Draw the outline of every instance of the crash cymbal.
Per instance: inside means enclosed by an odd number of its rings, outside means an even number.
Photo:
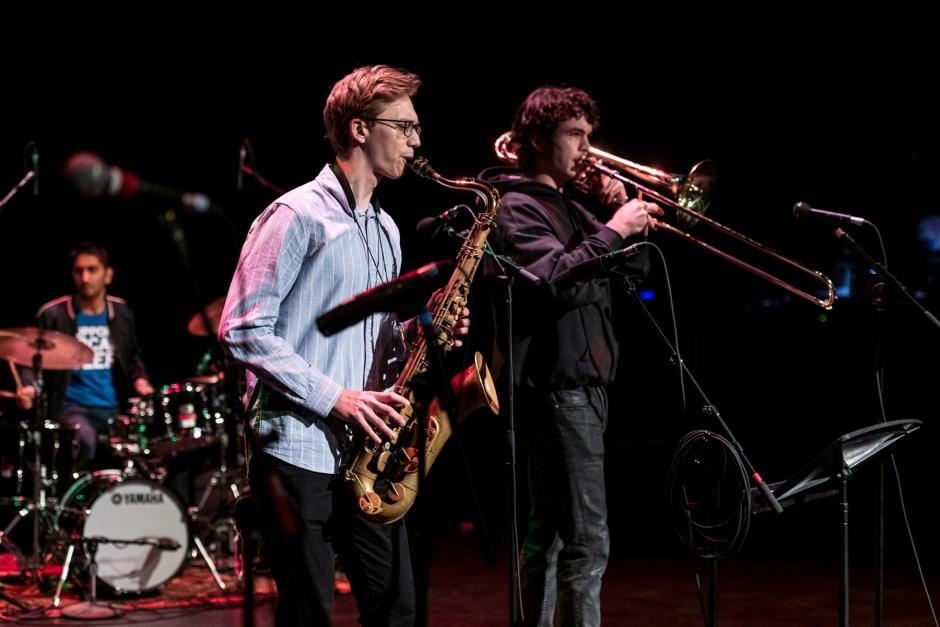
[[[20,327],[0,330],[0,356],[22,366],[30,366],[38,349],[42,355],[42,369],[47,370],[72,370],[92,361],[94,355],[92,350],[72,336],[53,330],[40,329],[35,327]]]
[[[214,335],[217,334],[222,312],[225,302],[224,296],[205,306],[204,310],[212,328],[210,332]],[[205,324],[202,315],[198,312],[189,320],[187,328],[192,335],[205,337],[211,335]]]

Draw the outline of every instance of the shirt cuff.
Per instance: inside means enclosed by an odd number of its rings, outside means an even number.
[[[324,381],[319,381],[314,387],[316,394],[312,399],[308,399],[306,403],[307,407],[324,418],[329,416],[333,408],[339,399],[343,389],[341,385],[329,378],[323,377]]]

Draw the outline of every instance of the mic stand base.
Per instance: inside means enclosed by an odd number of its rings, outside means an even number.
[[[86,550],[89,560],[90,597],[88,601],[79,602],[63,608],[62,615],[66,617],[84,620],[110,619],[120,616],[120,612],[111,606],[97,604],[97,563],[95,558],[98,544],[98,540],[82,538],[86,543]]]
[[[82,601],[66,607],[62,610],[62,616],[75,619],[84,620],[96,620],[116,618],[121,614],[111,606],[101,605],[91,601]]]

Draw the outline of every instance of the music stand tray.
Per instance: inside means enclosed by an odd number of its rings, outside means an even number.
[[[883,455],[900,440],[922,426],[922,421],[914,419],[904,419],[875,424],[843,435],[838,438],[807,464],[785,481],[771,484],[774,495],[784,507],[838,494],[838,482],[844,478],[849,479],[862,469]],[[770,509],[760,498],[753,488],[753,513],[761,513]]]
[[[857,472],[885,455],[900,439],[922,427],[922,420],[907,419],[880,423],[842,435],[788,480],[772,486],[774,495],[783,507],[835,495],[839,496],[841,543],[839,594],[839,626],[846,627],[849,623],[849,522],[848,483]],[[769,507],[762,504],[752,507],[753,513],[768,511]]]

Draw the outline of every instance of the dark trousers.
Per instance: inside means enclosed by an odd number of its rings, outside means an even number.
[[[530,499],[529,529],[523,548],[526,600],[526,624],[551,627],[555,615],[558,625],[587,626],[600,625],[600,590],[609,552],[609,542],[604,474],[604,448],[603,437],[607,416],[607,395],[602,387],[586,387],[547,393],[519,390],[517,405],[523,418],[520,422],[528,456]]]
[[[108,424],[109,419],[114,418],[121,410],[117,407],[89,407],[65,404],[59,414],[58,423],[65,425],[78,425],[76,432],[78,443],[78,449],[76,460],[78,467],[106,468],[110,465],[111,453],[106,443],[109,431]],[[105,443],[104,447],[99,447],[99,440]]]
[[[404,522],[382,525],[364,520],[355,513],[341,485],[341,477],[304,470],[260,452],[252,457],[249,476],[252,492],[256,495],[262,514],[262,531],[265,544],[265,555],[272,569],[278,592],[276,623],[279,627],[329,626],[334,590],[334,550],[343,566],[357,601],[361,624],[367,626],[412,626],[415,620],[415,595],[411,563]],[[296,519],[289,513],[294,508]]]

